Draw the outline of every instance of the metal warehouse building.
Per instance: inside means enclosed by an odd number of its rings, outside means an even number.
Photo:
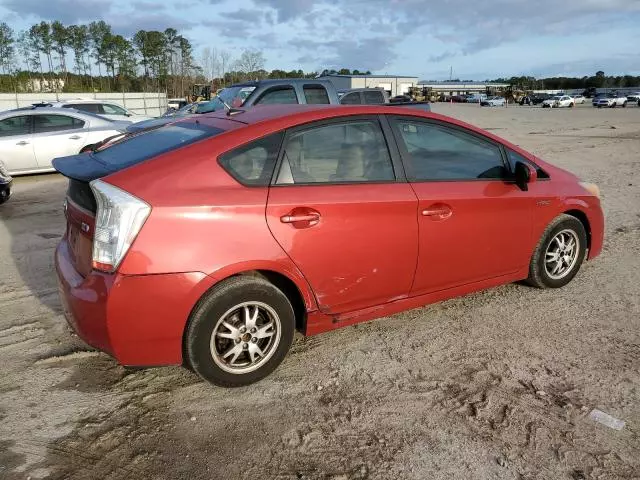
[[[390,96],[394,96],[408,93],[410,88],[416,86],[418,82],[418,77],[395,75],[350,75],[329,74],[319,78],[330,80],[337,90],[346,90],[354,88],[381,88],[387,91]]]

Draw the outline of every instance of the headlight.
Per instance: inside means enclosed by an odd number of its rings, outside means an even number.
[[[600,191],[599,187],[595,184],[587,182],[579,182],[580,186],[581,186],[590,193],[600,199]]]
[[[93,180],[90,185],[96,199],[97,207],[92,257],[92,267],[99,271],[110,272],[115,271],[126,254],[138,234],[151,211],[151,207],[146,203],[130,194],[114,186],[99,180]]]

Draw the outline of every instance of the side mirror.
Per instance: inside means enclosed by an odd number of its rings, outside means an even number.
[[[528,184],[537,181],[537,173],[535,169],[530,165],[520,161],[518,161],[515,166],[515,182],[518,187],[523,191],[528,191]]]
[[[125,116],[130,117],[134,114],[128,113],[126,113]]]

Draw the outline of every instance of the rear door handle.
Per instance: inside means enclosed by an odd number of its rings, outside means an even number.
[[[81,138],[81,136],[76,135],[72,135],[74,136],[69,137],[69,139],[76,140]]]
[[[16,145],[25,146],[23,145],[28,145],[29,143],[29,142],[22,140],[24,141],[17,142]]]
[[[450,206],[443,204],[434,204],[422,210],[421,214],[424,216],[431,217],[435,220],[443,220],[449,218],[453,213],[453,212]]]
[[[284,223],[307,222],[313,222],[317,223],[321,216],[317,213],[311,213],[309,214],[287,215],[281,217],[281,222]]]

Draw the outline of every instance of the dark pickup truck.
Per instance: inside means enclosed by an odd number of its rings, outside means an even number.
[[[127,128],[127,132],[135,132],[173,122],[182,117],[219,111],[226,108],[248,108],[256,105],[277,104],[344,104],[334,86],[331,82],[325,79],[270,79],[240,83],[224,88],[216,97],[209,101],[197,104],[189,111],[185,111],[172,115],[136,123]],[[358,89],[371,93],[358,94],[361,101],[357,104],[390,104],[381,89]],[[391,105],[431,110],[428,102],[398,102]],[[366,97],[373,98],[373,95],[379,96],[381,101],[366,101]],[[348,93],[357,92],[353,90]]]

